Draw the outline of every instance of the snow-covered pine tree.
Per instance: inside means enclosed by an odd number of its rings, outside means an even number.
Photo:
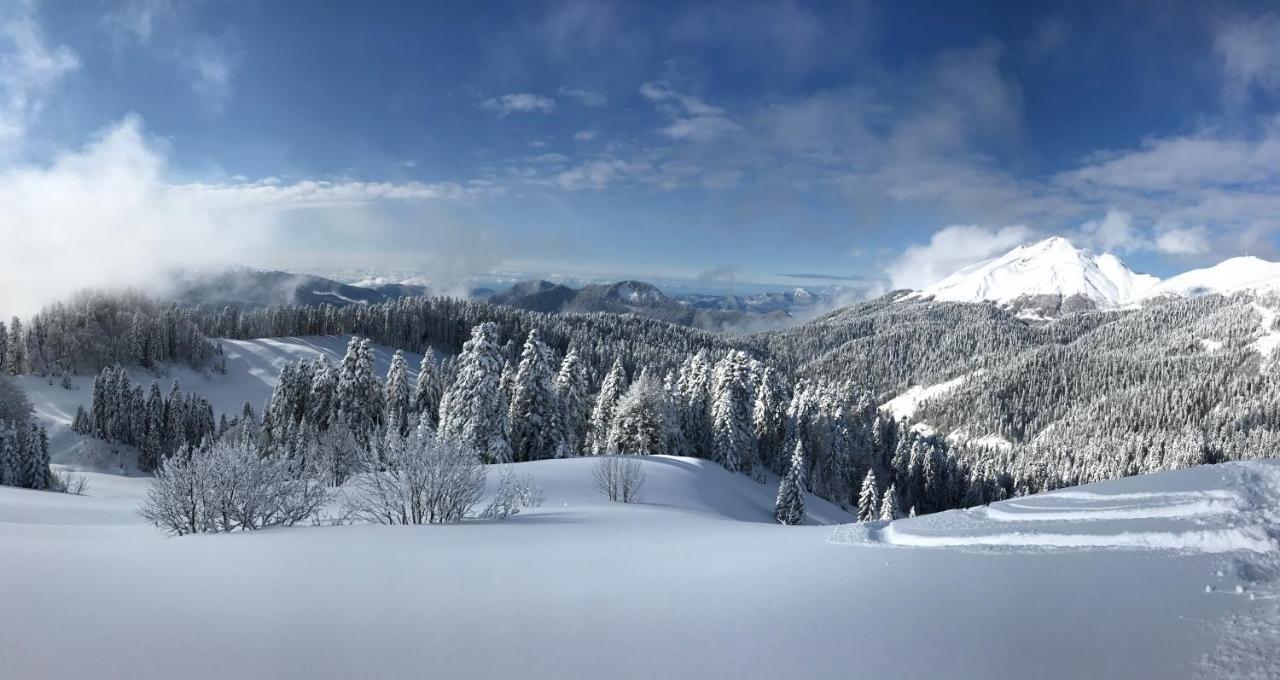
[[[152,382],[148,394],[146,405],[146,427],[144,443],[140,446],[139,465],[143,470],[154,470],[164,458],[164,400],[157,382]]]
[[[26,371],[26,344],[22,324],[19,318],[15,316],[11,321],[9,328],[8,340],[6,348],[6,355],[4,359],[4,369],[11,375],[20,375]]]
[[[352,336],[340,367],[335,401],[337,421],[348,429],[361,448],[367,451],[377,437],[383,410],[381,388],[374,374],[371,346],[367,340]]]
[[[567,454],[560,401],[552,385],[553,365],[550,349],[543,343],[537,330],[532,330],[525,342],[512,388],[508,420],[510,427],[513,460],[519,462],[559,457]]]
[[[588,432],[591,405],[589,398],[586,372],[576,351],[571,349],[562,362],[553,384],[562,409],[566,446],[571,455],[582,455],[586,452],[586,440]]]
[[[314,362],[311,383],[309,388],[307,422],[314,431],[321,432],[328,430],[334,419],[336,411],[338,376],[337,372],[327,358],[321,357]],[[246,415],[252,418],[251,406],[246,401]]]
[[[443,393],[443,385],[435,363],[432,350],[428,348],[423,353],[412,402],[412,407],[421,424],[424,413],[430,428],[434,430],[438,426],[440,401]]]
[[[712,442],[714,459],[730,471],[749,473],[754,470],[757,456],[756,442],[752,428],[752,411],[749,360],[744,352],[732,351],[716,366],[714,396],[712,407],[713,438]]]
[[[402,350],[396,350],[389,369],[385,386],[386,416],[387,430],[401,436],[406,436],[410,431],[412,425],[417,425],[411,418],[411,394],[406,362]]]
[[[864,476],[858,501],[858,521],[863,522],[878,519],[880,514],[879,501],[879,492],[877,488],[873,469]]]
[[[766,467],[775,470],[780,469],[786,434],[785,399],[777,373],[772,367],[766,367],[763,371],[754,404],[752,418],[753,432],[758,442],[761,460]]]
[[[805,467],[805,459],[803,443],[798,440],[792,452],[786,473],[781,478],[775,505],[775,519],[780,523],[788,525],[800,524],[804,519]]]
[[[880,514],[879,519],[886,521],[892,521],[899,518],[899,507],[895,484],[890,484],[885,491],[880,503]]]
[[[708,353],[704,348],[682,362],[677,381],[678,412],[684,440],[689,449],[689,455],[709,459],[712,455],[711,415],[710,415],[712,368]]]
[[[457,442],[478,451],[486,463],[511,462],[511,450],[507,437],[506,408],[501,393],[500,384],[503,361],[498,343],[498,328],[495,323],[485,322],[473,328],[471,337],[464,345],[459,357],[454,381],[441,399],[439,437],[444,440]]]
[[[591,452],[596,455],[608,454],[610,432],[612,427],[614,411],[620,398],[627,388],[627,378],[620,359],[617,359],[603,380],[593,408],[590,427]]]
[[[618,454],[667,454],[666,445],[670,440],[670,431],[674,425],[666,394],[660,382],[643,371],[618,401],[615,407],[605,453]]]

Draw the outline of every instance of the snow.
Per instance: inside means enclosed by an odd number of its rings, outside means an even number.
[[[905,297],[909,299],[933,298],[937,300],[967,302],[988,301],[1005,304],[1027,295],[1081,295],[1093,301],[1101,308],[1115,308],[1139,297],[1160,282],[1157,277],[1133,272],[1112,254],[1095,255],[1086,249],[1078,249],[1064,238],[1055,236],[1031,245],[1020,246],[1001,256],[965,267],[934,285]]]
[[[912,386],[898,396],[881,405],[880,410],[887,412],[896,419],[909,418],[913,417],[917,409],[925,400],[939,396],[957,388],[970,378],[980,375],[981,371],[970,373],[962,375],[947,381],[928,386]]]
[[[89,497],[0,488],[0,595],[3,668],[11,677],[183,678],[492,677],[622,678],[933,677],[1187,677],[1198,669],[1213,677],[1248,675],[1274,664],[1274,584],[1249,567],[1276,554],[1262,529],[1275,529],[1280,472],[1278,463],[1229,464],[1134,478],[1009,501],[992,507],[1022,519],[986,516],[982,509],[834,528],[817,524],[850,520],[846,513],[810,496],[810,526],[780,527],[770,517],[775,489],[697,459],[645,457],[648,497],[638,505],[607,504],[590,487],[591,458],[518,464],[546,490],[545,504],[508,520],[425,527],[323,526],[165,539],[133,514],[147,480],[90,473]],[[1130,514],[1098,516],[1103,507]],[[1045,513],[1081,514],[1053,520]]]
[[[1165,295],[1188,297],[1214,293],[1228,295],[1236,292],[1280,289],[1280,263],[1271,262],[1252,256],[1229,258],[1214,266],[1189,271],[1169,278],[1152,288],[1144,297],[1154,297]]]
[[[1260,327],[1260,336],[1249,345],[1265,359],[1269,358],[1280,344],[1280,331],[1275,328],[1277,312],[1254,301],[1252,305],[1261,318]]]

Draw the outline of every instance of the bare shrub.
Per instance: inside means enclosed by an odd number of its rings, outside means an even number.
[[[438,440],[432,433],[426,432],[387,442],[382,470],[374,469],[350,479],[346,503],[353,518],[380,524],[417,524],[457,522],[464,519],[483,494],[486,472],[475,450],[458,442]]]
[[[621,455],[608,455],[599,457],[593,469],[593,487],[611,501],[627,503],[638,502],[642,497],[646,477],[641,462],[633,456]]]
[[[516,514],[524,507],[539,507],[545,500],[544,491],[527,475],[517,474],[511,465],[503,465],[500,483],[494,498],[481,514],[482,519],[503,519]]]
[[[184,450],[164,462],[151,485],[139,511],[142,516],[160,528],[177,535],[204,532],[229,532],[237,529],[254,530],[271,526],[290,526],[314,518],[330,499],[328,490],[305,471],[299,461],[281,456],[260,457],[253,448],[236,443],[219,442],[206,449],[192,451]]]

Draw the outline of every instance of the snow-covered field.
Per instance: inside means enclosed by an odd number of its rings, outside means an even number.
[[[1127,479],[959,512],[860,526],[830,526],[849,517],[823,501],[810,498],[811,526],[785,527],[770,522],[774,489],[693,458],[646,458],[649,492],[641,505],[607,504],[590,487],[590,458],[520,464],[546,491],[545,505],[505,521],[417,527],[306,527],[167,539],[138,519],[134,511],[147,480],[90,473],[90,497],[0,488],[0,665],[6,677],[191,678],[262,677],[634,678],[1073,677],[1275,677],[1280,616],[1275,582],[1280,463],[1229,464]]]

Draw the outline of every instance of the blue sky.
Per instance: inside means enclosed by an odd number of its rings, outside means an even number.
[[[656,3],[148,2],[0,3],[0,187],[0,202],[16,207],[0,227],[25,234],[14,259],[57,252],[70,272],[99,272],[91,263],[127,243],[123,269],[146,271],[152,261],[234,261],[294,268],[381,267],[455,278],[490,271],[760,280],[784,272],[856,275],[917,287],[955,267],[1054,232],[1163,276],[1245,252],[1274,258],[1280,219],[1280,11],[1246,3],[787,3]]]

